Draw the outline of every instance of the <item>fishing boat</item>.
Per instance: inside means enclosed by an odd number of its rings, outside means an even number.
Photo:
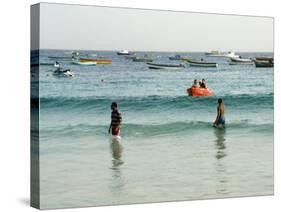
[[[53,75],[63,77],[71,77],[75,75],[71,72],[71,70],[70,69],[66,69],[64,70],[61,68],[57,68],[53,73]]]
[[[77,65],[90,66],[96,66],[97,62],[85,61],[87,62],[81,62],[77,60],[72,60],[72,63]]]
[[[127,50],[122,50],[118,52],[117,51],[117,55],[130,55],[130,52]]]
[[[210,68],[214,68],[218,67],[218,64],[214,62],[209,62],[199,61],[189,60],[188,62],[190,66],[195,67],[203,67]]]
[[[211,57],[222,57],[233,58],[237,58],[240,56],[238,55],[237,55],[233,52],[232,51],[228,52],[210,51],[212,52],[206,52],[205,55]]]
[[[112,60],[105,59],[101,59],[87,58],[80,58],[79,61],[82,62],[96,62],[98,64],[111,64],[112,62]]]
[[[181,55],[177,55],[173,56],[170,56],[169,59],[172,60],[181,60],[182,56],[181,58]]]
[[[149,58],[143,57],[135,57],[131,60],[134,62],[152,62],[153,60]]]
[[[256,60],[267,61],[274,61],[274,58],[272,57],[256,57]]]
[[[148,62],[150,63],[147,63],[149,69],[180,69],[186,67],[182,64],[164,64],[154,63]]]
[[[229,65],[252,65],[255,63],[252,61],[250,62],[229,62]]]
[[[274,67],[274,63],[273,60],[268,61],[270,60],[255,60],[254,62],[256,67],[259,68],[261,68]]]
[[[69,56],[48,56],[49,59],[54,60],[70,60],[73,58]]]
[[[215,94],[212,91],[206,88],[200,88],[195,86],[191,86],[193,87],[187,89],[187,92],[189,96],[212,96]]]

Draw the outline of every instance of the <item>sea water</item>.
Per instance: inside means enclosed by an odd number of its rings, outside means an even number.
[[[205,57],[203,53],[181,53],[181,55],[198,60],[202,58],[207,61],[214,61],[219,64],[218,68],[209,68],[187,67],[176,70],[157,70],[149,69],[147,64],[134,62],[113,52],[101,52],[93,51],[80,53],[97,55],[112,60],[112,64],[92,66],[81,66],[73,64],[69,61],[57,59],[65,69],[70,68],[75,75],[71,77],[57,77],[52,74],[54,67],[45,65],[40,65],[40,127],[39,131],[40,145],[40,202],[42,208],[57,208],[136,203],[232,197],[243,196],[270,195],[273,191],[273,68],[257,68],[253,65],[229,65],[229,59]],[[121,133],[122,139],[113,139],[107,134],[111,116],[110,106],[113,101],[117,102],[123,119]],[[185,90],[192,85],[193,79],[206,79],[208,88],[216,94],[212,97],[189,97]],[[226,129],[213,129],[212,124],[216,118],[217,98],[222,98],[225,104]],[[185,63],[167,59],[174,53],[153,52],[148,54],[156,63]],[[65,51],[40,50],[40,63],[55,62],[47,56],[66,56]],[[241,53],[242,57],[274,56],[268,53]],[[137,55],[145,55],[140,51]]]

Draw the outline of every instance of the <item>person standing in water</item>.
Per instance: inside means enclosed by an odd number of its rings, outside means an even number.
[[[118,110],[117,108],[117,104],[116,102],[112,102],[111,107],[112,112],[111,115],[111,121],[108,131],[109,135],[111,131],[111,134],[114,136],[119,136],[120,134],[121,125],[122,119],[121,114]]]
[[[225,111],[225,107],[223,102],[222,99],[218,99],[217,114],[216,119],[213,124],[214,127],[218,127],[222,126],[224,129],[225,125],[225,117],[224,115]]]

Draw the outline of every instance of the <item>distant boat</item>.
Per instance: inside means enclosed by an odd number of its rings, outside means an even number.
[[[273,57],[256,57],[256,60],[268,61],[272,61],[273,63],[274,59]]]
[[[214,62],[210,62],[198,61],[190,60],[187,62],[191,65],[189,66],[198,67],[204,67],[208,68],[206,67],[210,68],[214,67],[218,67],[218,64]]]
[[[181,58],[181,55],[177,55],[173,56],[170,56],[169,59],[172,60],[181,60],[182,56]]]
[[[152,62],[153,60],[149,58],[145,57],[135,57],[131,60],[135,62]]]
[[[85,62],[81,62],[77,60],[74,60],[71,62],[77,65],[90,66],[96,66],[97,62],[90,62],[92,61]]]
[[[240,56],[238,55],[237,55],[233,52],[232,51],[228,52],[210,51],[212,52],[208,52],[204,54],[207,56],[212,57],[223,57],[232,58],[236,58]]]
[[[250,62],[229,62],[229,65],[252,65],[255,63],[252,61]]]
[[[117,51],[117,55],[130,55],[130,52],[127,50],[122,50],[118,52]]]
[[[274,63],[273,60],[255,60],[254,62],[256,67],[259,68],[274,67]]]
[[[151,63],[150,62],[146,64],[150,65],[148,67],[148,68],[153,69],[179,69],[184,68],[186,67],[182,64],[167,64]]]
[[[53,75],[57,76],[72,77],[74,75],[71,71],[70,69],[66,69],[64,70],[61,68],[57,68],[53,73]]]
[[[60,63],[56,61],[54,64],[55,69],[56,68],[59,68],[60,67]]]
[[[48,56],[49,59],[56,60],[70,60],[73,58],[69,56]]]
[[[98,64],[111,64],[112,62],[112,60],[105,59],[101,59],[87,58],[80,58],[79,61],[82,62],[96,62]]]
[[[248,63],[252,63],[253,62],[252,59],[248,58],[244,58],[238,57],[239,58],[234,57],[236,58],[230,58],[232,62],[236,62],[245,63],[243,62]]]

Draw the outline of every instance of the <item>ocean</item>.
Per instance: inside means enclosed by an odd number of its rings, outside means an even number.
[[[205,57],[204,53],[179,53],[183,56],[210,61],[215,61],[219,64],[218,68],[209,68],[189,67],[187,63],[169,60],[168,57],[178,53],[158,52],[146,52],[157,63],[184,63],[186,67],[178,70],[149,70],[147,64],[130,60],[113,52],[103,51],[80,51],[81,54],[97,55],[112,60],[112,64],[92,66],[81,66],[73,64],[68,60],[57,59],[65,69],[69,68],[74,73],[74,77],[58,77],[51,74],[55,67],[48,65],[40,65],[39,87],[40,97],[40,125],[39,129],[40,149],[40,202],[42,208],[54,208],[77,207],[155,202],[265,195],[272,195],[274,190],[273,173],[273,135],[274,131],[273,86],[274,73],[272,68],[257,68],[253,65],[229,65],[229,59]],[[123,119],[121,135],[121,141],[113,141],[108,132],[111,115],[110,105],[112,101],[117,101]],[[190,87],[194,79],[202,80],[206,79],[207,85],[216,95],[211,97],[190,97],[185,90]],[[217,98],[222,98],[225,104],[226,129],[213,129],[212,124],[216,118]],[[40,63],[53,63],[49,56],[66,56],[66,50],[40,50]],[[273,56],[273,53],[237,53],[243,57]],[[144,52],[136,52],[141,56]]]

